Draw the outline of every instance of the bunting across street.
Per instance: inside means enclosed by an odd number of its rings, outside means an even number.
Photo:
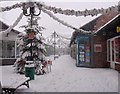
[[[104,8],[96,9],[96,8],[89,10],[90,9],[86,9],[83,11],[78,10],[78,11],[72,9],[71,11],[71,9],[67,9],[63,10],[62,8],[58,8],[53,6],[49,6],[42,2],[20,2],[22,3],[18,3],[11,6],[3,7],[0,8],[0,12],[4,12],[9,11],[13,9],[20,8],[25,8],[27,9],[32,6],[38,7],[39,10],[41,11],[41,10],[45,13],[47,14],[52,18],[58,22],[70,28],[75,30],[76,31],[83,33],[87,33],[89,34],[92,32],[90,31],[86,31],[82,29],[79,29],[71,25],[66,22],[65,22],[53,15],[53,13],[56,14],[61,14],[69,16],[77,16],[75,17],[80,16],[86,16],[84,17],[89,16],[97,16],[99,14],[103,14],[107,13],[111,11],[118,11],[120,10],[120,6],[119,2],[118,5],[112,6],[105,9]],[[14,26],[10,26],[13,27],[10,29],[13,29]],[[20,20],[19,16],[18,19]],[[5,31],[10,31],[8,30],[7,30]]]

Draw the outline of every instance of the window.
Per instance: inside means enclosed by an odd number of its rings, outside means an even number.
[[[116,37],[108,40],[107,43],[107,61],[112,62],[120,62],[120,36],[118,37]]]
[[[116,62],[120,62],[120,37],[119,37],[115,39],[115,52],[116,58]]]
[[[11,41],[5,40],[3,41],[2,42],[2,52],[1,50],[2,53],[1,58],[15,58],[15,41]]]

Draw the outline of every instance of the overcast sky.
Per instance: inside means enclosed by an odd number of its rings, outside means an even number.
[[[82,10],[89,9],[87,10],[95,8],[97,9],[100,8],[107,8],[111,6],[117,5],[119,0],[65,0],[67,1],[63,0],[42,0],[44,1],[46,5],[54,6],[59,8],[66,9]],[[39,25],[40,25],[46,28],[46,30],[42,31],[44,37],[47,37],[48,36],[55,31],[60,34],[62,35],[71,37],[71,35],[74,30],[72,30],[72,29],[61,24],[51,18],[46,14],[42,12],[40,16],[42,18],[39,21]],[[96,16],[93,17],[89,16],[85,17],[81,16],[78,17],[74,16],[68,16],[60,14],[55,14],[55,16],[71,25],[77,28],[78,28],[83,25],[87,23],[96,17]],[[13,24],[19,15],[22,11],[21,9],[13,9],[13,10],[5,12],[0,13],[0,20],[4,21],[6,24],[11,25]],[[22,32],[25,29],[18,28],[22,25],[28,24],[26,23],[27,19],[24,15],[22,19],[19,23],[14,29],[15,29]],[[10,6],[12,5],[20,2],[20,0],[18,1],[5,1],[5,0],[0,2],[0,6],[4,7],[6,6]],[[40,0],[35,0],[38,1],[42,1]]]

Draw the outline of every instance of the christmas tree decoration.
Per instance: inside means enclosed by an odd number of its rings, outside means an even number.
[[[27,33],[28,37],[27,35],[28,39],[34,39],[34,38],[36,34],[32,29],[28,29],[27,31],[29,31]]]
[[[29,26],[30,22],[31,22],[29,18],[28,19],[28,25],[27,25],[20,26],[25,28],[24,32],[22,32],[17,36],[17,40],[19,40],[18,43],[19,46],[18,47],[22,49],[20,49],[20,53],[19,57],[20,57],[17,61],[16,59],[15,65],[17,65],[16,68],[17,66],[16,70],[17,68],[17,72],[22,73],[24,73],[25,68],[25,64],[27,63],[23,63],[23,60],[27,62],[29,61],[33,61],[33,63],[35,66],[35,68],[36,74],[40,74],[40,69],[41,71],[40,66],[42,64],[40,64],[40,60],[42,59],[44,54],[46,54],[46,50],[44,45],[43,40],[42,34],[40,34],[41,32],[39,30],[40,27],[38,26],[36,18],[37,19],[39,18],[34,17],[33,20],[33,22],[37,23],[33,25],[35,27],[33,28]],[[38,65],[39,63],[40,65]]]
[[[76,32],[80,32],[82,34],[93,34],[97,32],[92,33],[91,31],[86,31],[82,29],[78,28],[75,27],[60,19],[53,15],[53,13],[56,14],[60,14],[70,16],[77,16],[75,17],[81,16],[85,16],[83,17],[90,16],[96,16],[99,14],[104,14],[108,13],[112,11],[120,12],[120,3],[119,1],[118,5],[112,6],[105,9],[106,8],[95,9],[97,8],[91,9],[86,9],[83,11],[79,10],[67,9],[58,8],[53,6],[49,6],[41,2],[23,2],[21,3],[12,5],[12,6],[1,7],[0,10],[0,12],[4,12],[9,11],[13,9],[20,8],[22,8],[23,11],[14,23],[13,25],[9,26],[7,30],[6,30],[1,33],[5,33],[7,36],[11,30],[19,23],[23,16],[28,16],[28,24],[26,25],[21,26],[23,29],[23,27],[25,28],[24,32],[22,32],[17,36],[17,40],[18,44],[17,47],[19,47],[20,51],[20,56],[19,54],[20,59],[17,59],[15,63],[17,71],[17,72],[22,73],[24,73],[25,61],[31,61],[36,64],[35,65],[36,72],[38,75],[41,71],[40,70],[40,65],[39,61],[41,60],[42,62],[44,61],[43,58],[45,56],[46,50],[45,44],[43,40],[42,34],[40,31],[44,30],[45,28],[41,26],[38,26],[38,19],[40,19],[40,18],[36,16],[39,16],[41,14],[41,10],[42,11],[47,14],[56,21],[76,31]],[[59,45],[63,44],[66,45],[66,43],[61,43],[59,42],[63,40],[61,38],[57,41],[61,44]],[[52,45],[54,45],[54,47],[55,49],[56,43],[57,42],[53,41]],[[117,32],[120,32],[119,27],[117,27]],[[55,34],[52,37],[56,38]],[[36,13],[36,7],[38,11]],[[59,37],[58,34],[57,37]],[[50,39],[49,41],[51,41]]]

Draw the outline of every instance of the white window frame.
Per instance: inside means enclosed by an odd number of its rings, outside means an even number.
[[[111,51],[109,53],[109,49],[110,49],[112,48],[110,46],[112,45],[108,45],[108,44],[110,41],[110,39],[108,39],[107,42],[107,62],[110,62],[109,57],[109,55]],[[109,47],[110,47],[111,48],[109,48]]]
[[[117,36],[113,38],[107,40],[107,57],[107,62],[113,62],[119,64],[120,64],[120,62],[116,62],[116,54],[115,41],[116,38],[120,38],[120,36]],[[114,41],[114,50],[113,48],[114,52],[114,60],[112,60],[112,50],[111,52],[112,48],[112,41]],[[110,42],[110,46],[108,44],[109,40]],[[110,53],[110,60],[108,60],[109,59],[109,55]],[[109,48],[108,47],[110,47],[110,52],[109,52]]]

